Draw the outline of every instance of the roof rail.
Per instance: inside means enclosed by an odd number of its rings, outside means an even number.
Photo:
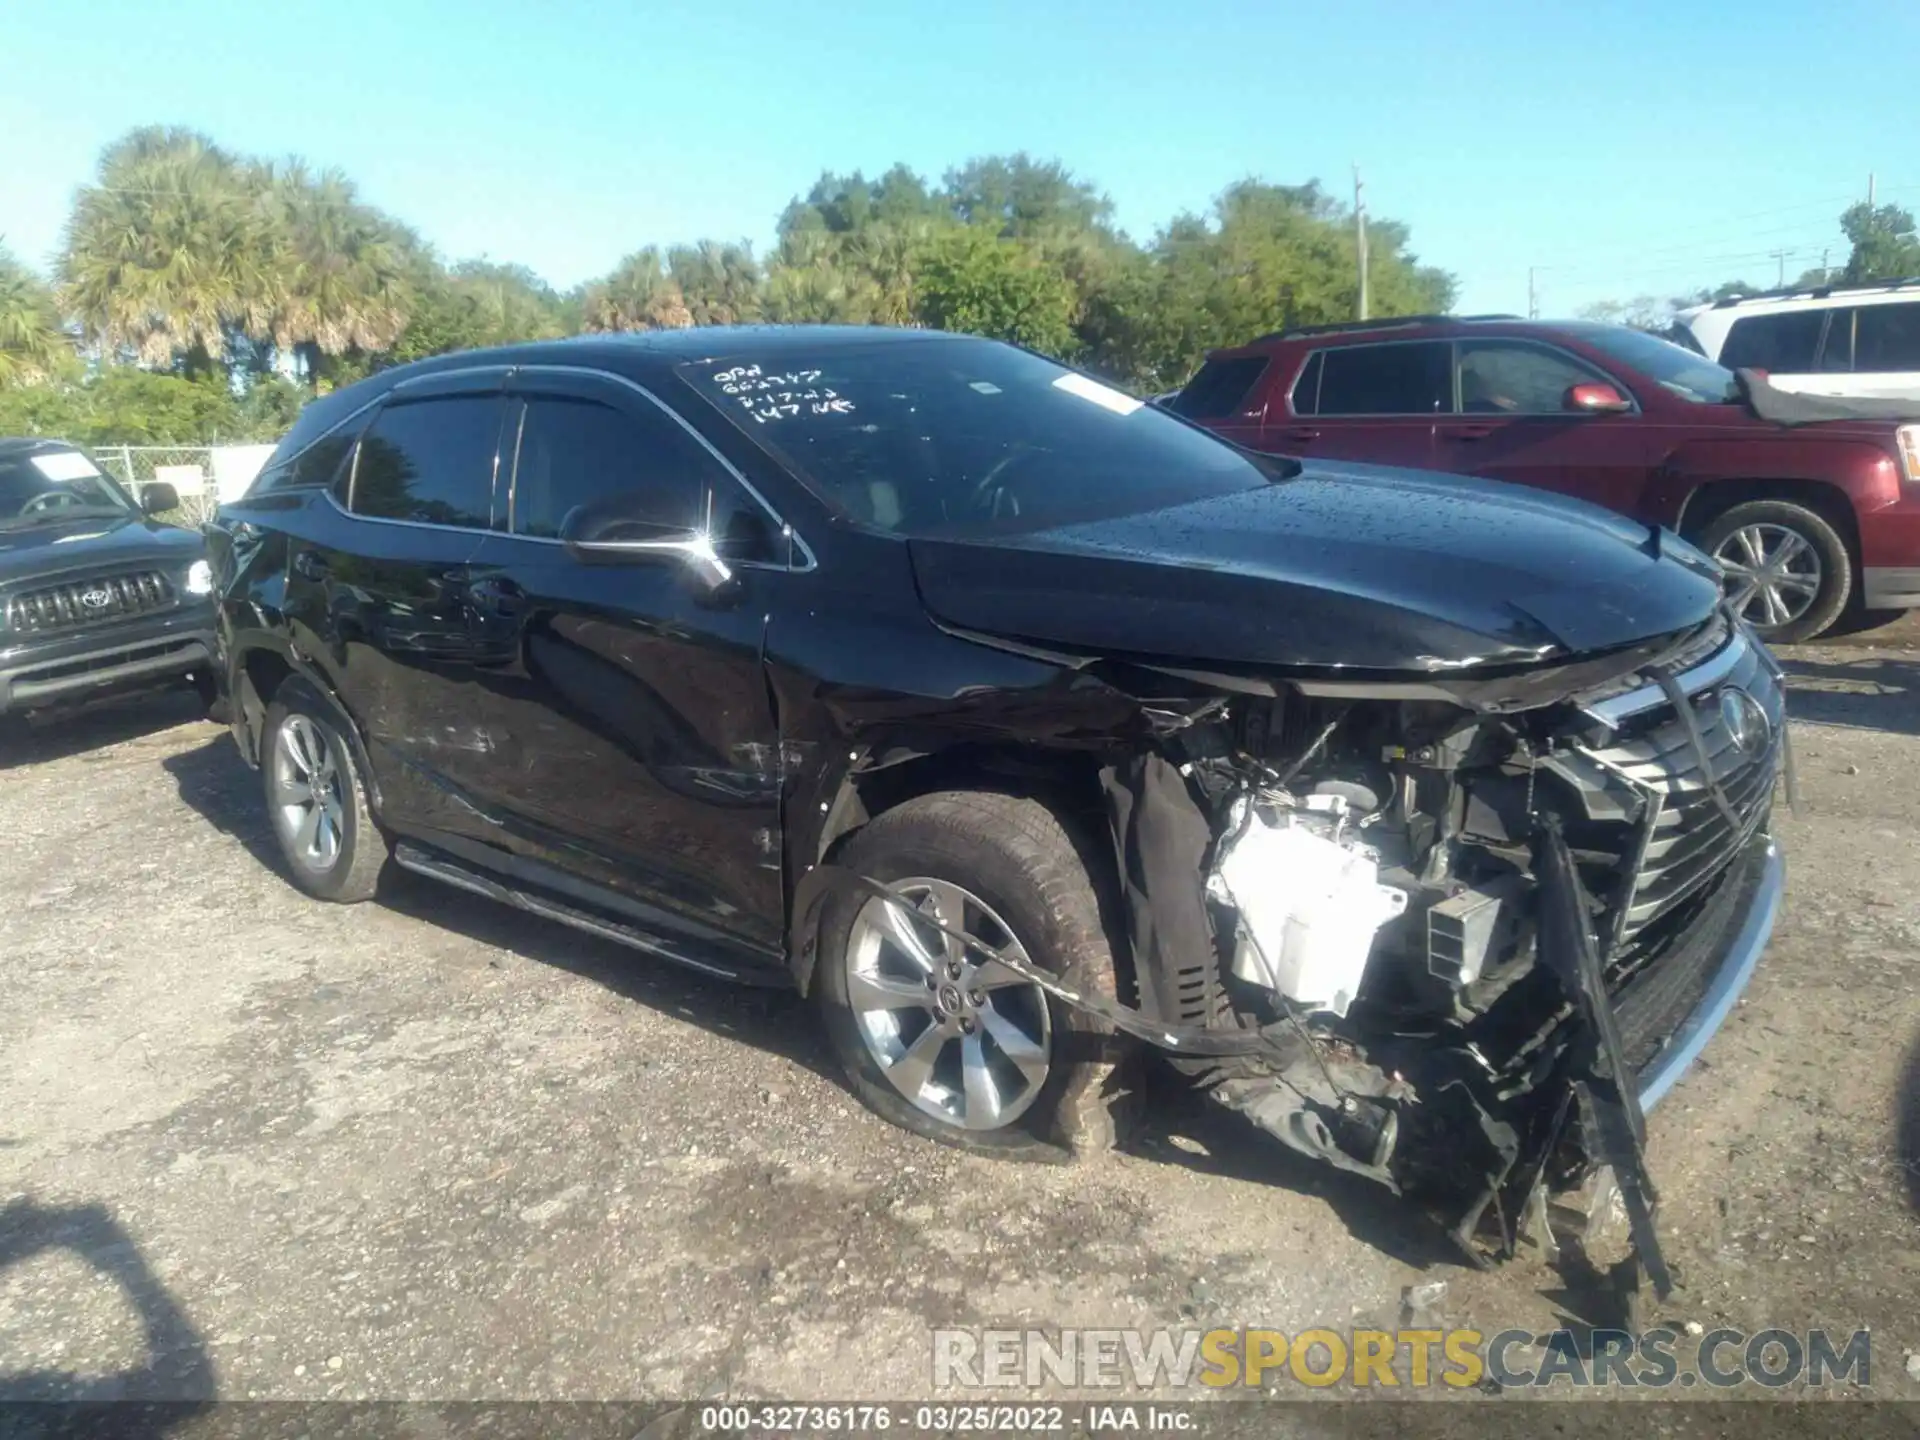
[[[1811,286],[1791,286],[1743,294],[1709,302],[1708,308],[1730,308],[1752,301],[1797,297],[1826,298],[1831,295],[1881,291],[1891,291],[1920,286],[1920,277],[1900,277],[1881,280]]]
[[[1480,321],[1513,321],[1523,318],[1512,314],[1491,313],[1471,315],[1424,314],[1383,317],[1379,319],[1290,327],[1258,336],[1245,344],[1257,344],[1276,340],[1321,335],[1403,328],[1431,324]]]

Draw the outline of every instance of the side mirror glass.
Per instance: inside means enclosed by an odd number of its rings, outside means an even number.
[[[712,534],[703,527],[663,523],[653,511],[647,495],[621,495],[576,507],[561,522],[558,537],[574,560],[591,564],[668,564],[680,566],[705,592],[715,593],[732,584],[734,569],[719,556]]]
[[[1583,413],[1623,413],[1632,410],[1632,402],[1613,385],[1599,382],[1574,384],[1563,397],[1566,410]]]
[[[164,482],[154,482],[140,488],[139,503],[143,513],[153,515],[177,509],[181,503],[176,489],[172,484]]]

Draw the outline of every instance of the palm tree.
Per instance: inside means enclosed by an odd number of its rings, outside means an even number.
[[[274,227],[234,159],[195,131],[150,126],[134,131],[102,153],[98,182],[78,192],[57,269],[67,309],[77,317],[88,340],[109,349],[130,351],[143,363],[161,367],[184,355],[190,370],[225,356],[230,331],[264,337],[283,298]]]
[[[769,267],[763,289],[765,317],[778,323],[827,323],[866,324],[874,321],[881,299],[871,278],[862,270],[847,263],[845,239],[839,235],[816,227],[793,228],[781,241],[777,258]]]
[[[381,212],[360,202],[353,184],[337,169],[314,176],[296,159],[279,168],[259,167],[250,179],[275,241],[278,303],[272,318],[271,339],[284,350],[302,351],[310,374],[318,357],[384,351],[394,345],[413,304],[409,237]]]
[[[48,288],[7,250],[0,245],[0,388],[46,378],[71,349],[59,323],[59,316]]]
[[[749,245],[700,240],[695,246],[676,246],[668,252],[668,270],[673,281],[678,285],[696,325],[722,325],[752,322],[761,318],[763,308],[761,295],[762,275]]]
[[[897,326],[911,323],[914,311],[914,271],[920,249],[932,228],[926,221],[904,224],[874,223],[848,236],[841,247],[845,263],[870,283],[874,306],[872,322]]]
[[[625,257],[608,277],[589,286],[583,301],[583,327],[591,333],[689,327],[695,322],[681,291],[663,265],[659,249],[650,245]]]
[[[566,333],[560,297],[528,267],[470,259],[452,267],[448,283],[457,293],[471,301],[475,320],[485,344],[495,345],[554,338]]]

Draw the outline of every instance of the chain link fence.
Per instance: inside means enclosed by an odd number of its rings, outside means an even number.
[[[172,485],[181,500],[178,508],[162,513],[158,518],[195,529],[211,518],[220,501],[214,467],[214,446],[94,446],[92,455],[101,468],[139,501],[147,487],[160,482]]]
[[[90,448],[97,464],[139,500],[148,486],[164,483],[172,486],[179,498],[179,506],[160,515],[159,519],[196,529],[210,519],[222,501],[235,499],[246,490],[274,447],[262,445],[174,446],[97,445]]]

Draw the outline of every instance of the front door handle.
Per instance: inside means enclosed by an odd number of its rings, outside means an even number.
[[[1284,434],[1287,439],[1305,442],[1320,438],[1321,433],[1320,429],[1309,427],[1294,427],[1286,430]]]
[[[324,580],[330,572],[330,566],[324,557],[314,550],[304,549],[296,552],[291,565],[295,573],[302,578],[316,582]]]
[[[1484,439],[1492,435],[1497,427],[1487,424],[1456,427],[1445,432],[1450,438],[1463,441]]]

